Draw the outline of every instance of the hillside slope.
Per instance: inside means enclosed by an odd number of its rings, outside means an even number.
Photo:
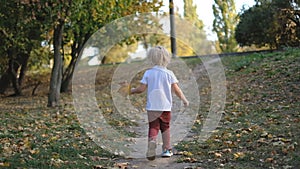
[[[300,142],[300,49],[291,49],[286,51],[266,54],[256,54],[245,56],[223,57],[222,61],[226,70],[227,88],[227,101],[224,114],[218,128],[206,142],[200,144],[197,140],[182,143],[178,148],[191,153],[181,159],[183,161],[198,162],[200,167],[207,168],[216,168],[220,167],[229,168],[297,168],[300,164],[300,151],[299,146]],[[196,126],[195,131],[201,131],[202,123],[205,117],[202,115],[200,124]],[[210,105],[209,101],[201,104],[204,105]]]

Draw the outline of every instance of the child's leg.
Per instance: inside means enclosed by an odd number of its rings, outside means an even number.
[[[163,150],[169,150],[171,149],[170,136],[170,128],[171,112],[169,111],[164,111],[160,117],[160,129],[162,134],[163,146]]]
[[[161,116],[162,112],[150,111],[147,112],[148,116],[149,128],[148,133],[148,137],[149,141],[155,141],[156,143],[157,138],[160,128],[160,121],[159,117]]]
[[[157,137],[159,132],[160,126],[160,120],[159,118],[162,112],[149,111],[147,112],[148,116],[149,127],[148,136],[148,149],[146,155],[147,159],[149,160],[153,160],[155,159],[156,151],[156,147]]]

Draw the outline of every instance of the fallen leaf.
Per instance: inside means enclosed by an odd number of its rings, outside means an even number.
[[[231,153],[232,151],[232,149],[228,148],[224,149],[221,151],[224,153]]]
[[[185,162],[192,163],[197,162],[197,159],[188,157],[183,160]]]
[[[214,153],[216,159],[217,158],[221,158],[222,156],[222,154],[220,153]]]
[[[80,154],[78,154],[78,157],[81,159],[88,159]]]
[[[10,165],[10,163],[6,162],[0,162],[0,166],[3,167],[9,167]]]
[[[100,165],[97,165],[93,166],[93,169],[107,169],[107,168]]]
[[[268,133],[264,131],[264,132],[259,136],[264,137],[268,136]]]
[[[31,154],[38,154],[40,151],[37,149],[33,149],[29,151]]]
[[[245,157],[245,154],[242,152],[236,152],[238,153],[234,153],[234,159],[243,158]]]
[[[130,92],[131,87],[129,83],[128,85],[128,82],[122,82],[118,84],[121,85],[121,86],[118,91],[118,93],[119,93],[123,96],[125,97],[128,96],[128,95]]]
[[[271,163],[275,160],[273,158],[267,158],[266,157],[265,162],[269,162]]]
[[[91,160],[96,161],[104,160],[108,160],[108,158],[106,157],[92,156],[90,156]]]
[[[129,163],[127,162],[123,162],[125,163],[117,163],[116,162],[115,167],[122,169],[128,169],[128,167]]]
[[[188,156],[189,157],[193,156],[193,153],[192,152],[184,151],[183,154],[184,156]]]

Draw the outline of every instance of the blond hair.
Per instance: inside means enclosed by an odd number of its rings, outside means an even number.
[[[171,59],[171,55],[170,54],[164,47],[160,46],[157,46],[152,48],[148,51],[147,56],[147,57],[151,64],[154,66],[154,65],[166,67],[169,63]]]

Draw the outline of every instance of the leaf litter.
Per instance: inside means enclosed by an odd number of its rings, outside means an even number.
[[[52,168],[115,168],[119,167],[142,168],[146,162],[149,168],[158,168],[159,163],[167,167],[171,165],[183,168],[281,168],[294,168],[300,165],[299,149],[300,95],[300,89],[299,50],[289,50],[282,52],[276,52],[268,54],[250,55],[246,63],[241,61],[245,58],[233,57],[223,57],[222,61],[226,69],[227,87],[227,101],[225,111],[220,126],[207,141],[199,143],[197,139],[197,132],[201,131],[202,123],[206,114],[200,113],[191,133],[190,138],[183,141],[175,147],[178,152],[176,156],[169,160],[170,164],[166,164],[165,159],[159,159],[155,162],[151,163],[142,160],[126,159],[116,156],[100,148],[88,137],[80,126],[72,105],[72,99],[69,93],[62,95],[62,106],[55,109],[46,108],[46,95],[44,90],[37,90],[38,95],[31,97],[27,96],[17,97],[2,97],[0,103],[1,110],[0,129],[0,167],[9,168],[35,168],[40,166]],[[107,99],[98,99],[99,107],[104,109],[111,124],[121,127],[135,125],[123,119],[115,121],[114,118],[119,116],[113,106],[107,86],[114,68],[107,66],[100,71],[108,73],[102,73],[97,79],[97,89],[99,96]],[[198,82],[204,84],[200,90],[201,102],[201,112],[207,112],[209,107],[210,90],[208,77],[204,74],[198,74]],[[142,108],[145,101],[142,96],[135,100],[135,104]]]

